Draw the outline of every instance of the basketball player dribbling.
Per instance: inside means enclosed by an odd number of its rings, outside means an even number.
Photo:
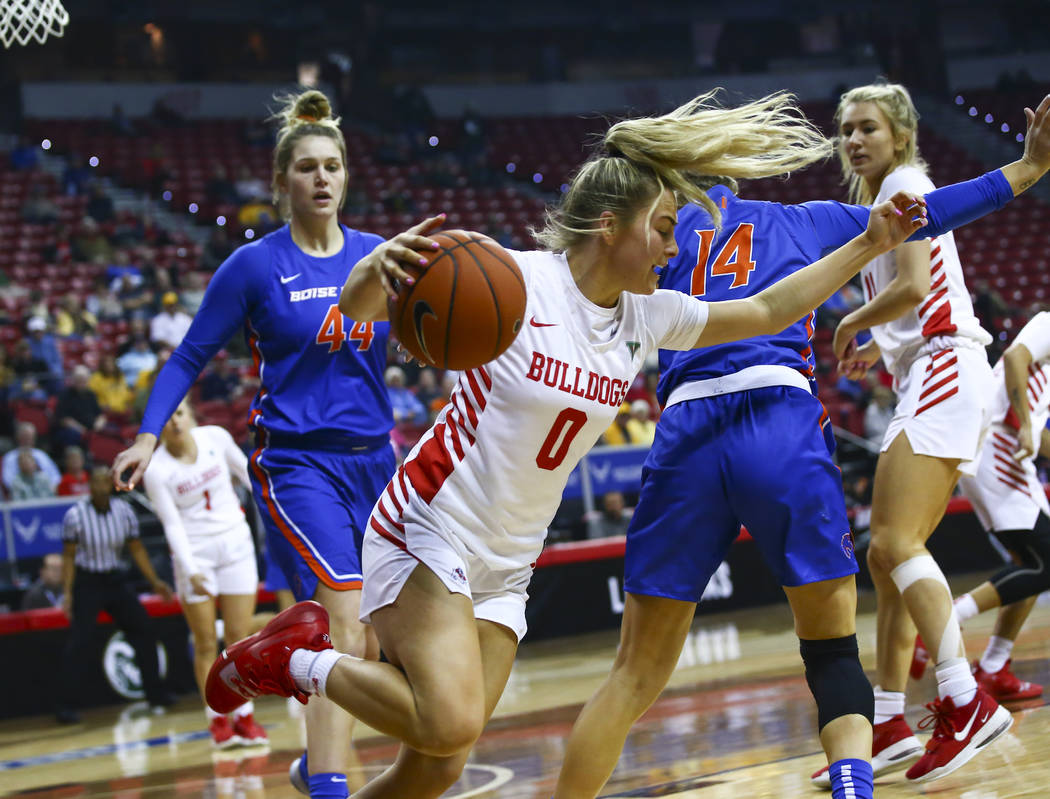
[[[395,764],[357,793],[355,797],[438,797],[456,780],[504,689],[525,624],[526,588],[570,472],[610,423],[646,356],[658,349],[688,349],[781,330],[821,303],[875,254],[890,249],[926,223],[923,200],[905,193],[873,209],[867,230],[827,257],[746,300],[708,304],[680,292],[657,290],[658,272],[679,250],[674,237],[679,199],[701,203],[717,218],[718,210],[698,186],[714,168],[735,177],[779,174],[825,157],[829,144],[780,94],[733,109],[711,108],[703,96],[662,117],[618,122],[605,135],[603,152],[584,163],[538,238],[548,251],[514,254],[528,288],[525,326],[509,349],[496,360],[463,374],[449,404],[395,474],[373,511],[363,550],[365,581],[361,612],[373,625],[389,663],[368,662],[328,648],[323,609],[302,602],[279,616],[257,635],[227,650],[211,668],[207,692],[209,704],[219,712],[259,693],[327,696],[376,729],[404,742]],[[357,319],[383,319],[390,278],[404,280],[405,272],[387,259],[407,260],[416,254],[388,243],[358,262],[344,288],[341,309]]]
[[[359,622],[361,576],[360,547],[369,512],[396,466],[388,435],[394,423],[384,380],[389,323],[346,319],[338,308],[339,291],[355,263],[382,243],[380,237],[346,228],[338,222],[338,210],[346,196],[346,143],[324,95],[315,90],[288,99],[280,115],[283,123],[274,152],[273,185],[276,200],[289,224],[235,251],[214,274],[187,335],[158,376],[135,444],[117,457],[111,470],[118,489],[137,485],[151,457],[160,430],[210,358],[242,327],[259,372],[260,389],[249,411],[257,445],[248,462],[255,500],[267,530],[267,542],[298,600],[314,598],[329,611],[333,642],[360,657],[379,657],[372,629]],[[336,705],[322,700],[306,709],[308,758],[296,760],[291,775],[296,787],[317,796],[347,796],[346,764],[350,749],[351,718]],[[430,241],[416,235],[401,238],[425,250]],[[421,230],[437,229],[439,217],[422,224]]]

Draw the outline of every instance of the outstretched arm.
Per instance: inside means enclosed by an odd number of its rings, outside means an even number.
[[[823,302],[873,258],[896,247],[915,231],[926,224],[924,201],[914,193],[898,192],[891,200],[872,207],[866,231],[825,257],[785,278],[759,293],[747,299],[710,303],[708,321],[695,346],[700,347],[762,335],[771,335],[780,331]]]

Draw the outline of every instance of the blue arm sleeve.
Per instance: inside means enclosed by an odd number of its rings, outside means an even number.
[[[909,240],[919,240],[937,236],[963,226],[1002,207],[1013,198],[1013,191],[1000,169],[976,178],[937,189],[925,195],[929,225],[916,232]],[[850,205],[829,201],[814,201],[786,208],[807,218],[822,255],[839,247],[866,229],[869,210],[866,206]]]
[[[206,290],[202,303],[185,337],[159,373],[149,398],[139,432],[158,434],[207,363],[244,322],[261,298],[264,281],[270,269],[269,248],[262,241],[239,248],[216,271]]]

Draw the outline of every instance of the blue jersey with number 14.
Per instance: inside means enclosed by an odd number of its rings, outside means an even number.
[[[341,226],[345,246],[332,257],[316,257],[305,254],[293,241],[288,225],[236,250],[217,270],[188,332],[157,378],[140,430],[157,434],[206,363],[242,326],[260,377],[260,390],[252,405],[250,422],[272,434],[316,437],[329,443],[363,441],[387,435],[393,424],[391,407],[383,376],[390,325],[386,322],[357,323],[343,316],[337,309],[340,291],[353,265],[383,241],[380,237]]]
[[[866,229],[870,208],[827,201],[816,201],[793,205],[739,199],[727,187],[718,185],[707,192],[722,212],[721,226],[717,231],[709,214],[701,207],[689,203],[680,210],[675,233],[680,252],[662,273],[661,288],[678,290],[709,302],[747,298],[835,250]],[[663,405],[674,388],[684,383],[728,375],[756,365],[790,366],[812,380],[815,364],[810,342],[813,332],[812,312],[778,333],[689,351],[661,351],[658,399]],[[928,224],[912,237],[918,239],[939,235],[1003,206],[1014,194],[1000,170],[981,177],[937,190],[926,195]]]

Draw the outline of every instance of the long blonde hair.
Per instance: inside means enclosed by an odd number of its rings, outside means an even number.
[[[895,143],[904,142],[900,148],[895,146],[893,163],[889,171],[903,165],[914,167],[925,173],[928,166],[918,153],[917,132],[919,116],[907,89],[903,85],[888,83],[877,83],[853,88],[842,94],[834,117],[836,129],[840,129],[842,116],[846,107],[851,104],[869,102],[877,106],[886,117]],[[850,201],[858,204],[871,205],[878,191],[872,191],[867,182],[853,171],[845,151],[843,138],[838,134],[835,139],[844,182],[848,187]]]
[[[287,201],[280,189],[279,177],[284,175],[290,163],[295,145],[303,138],[310,136],[323,136],[333,139],[338,145],[343,162],[344,178],[348,178],[347,150],[345,140],[339,125],[341,118],[333,117],[330,103],[325,94],[318,90],[312,89],[296,95],[285,95],[274,98],[283,105],[271,118],[279,120],[281,124],[273,154],[271,188],[273,201],[283,219],[287,220],[291,216]],[[339,200],[338,208],[342,207],[346,196],[348,180],[344,179],[343,193]]]
[[[693,202],[707,210],[717,225],[721,219],[720,211],[705,191],[720,182],[735,188],[735,180],[778,176],[797,170],[830,156],[833,144],[796,108],[793,95],[782,91],[732,109],[713,104],[718,89],[701,95],[663,116],[624,120],[610,127],[602,141],[602,150],[589,158],[576,173],[558,205],[547,210],[544,227],[533,234],[543,248],[554,251],[565,250],[596,233],[601,213],[607,210],[623,221],[630,218],[649,201],[654,202],[665,187],[675,193],[678,203]]]

